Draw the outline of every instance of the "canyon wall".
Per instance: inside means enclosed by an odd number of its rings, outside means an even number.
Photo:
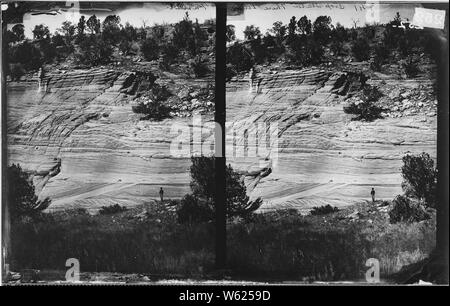
[[[158,121],[140,120],[140,116],[132,112],[131,104],[136,97],[150,89],[150,82],[146,76],[138,72],[124,72],[104,68],[94,69],[69,71],[55,71],[48,74],[40,89],[36,76],[17,82],[9,82],[7,87],[8,109],[8,164],[18,163],[27,171],[33,174],[35,186],[40,198],[50,197],[52,201],[49,210],[57,210],[63,208],[80,207],[95,210],[104,205],[120,204],[129,206],[139,204],[159,197],[159,188],[164,187],[166,198],[179,198],[189,192],[189,158],[175,158],[170,153],[170,141],[178,135],[171,132],[173,124],[193,125],[190,117],[174,117]],[[157,79],[162,83],[170,83],[177,88],[186,88],[199,80],[178,80],[173,77]]]
[[[359,86],[355,72],[312,68],[300,70],[273,71],[266,69],[258,74],[253,83],[245,76],[234,78],[227,84],[227,121],[232,122],[229,129],[234,131],[235,137],[229,136],[228,142],[235,144],[235,152],[228,152],[227,162],[245,175],[252,198],[261,197],[265,201],[260,210],[270,210],[276,208],[294,208],[306,211],[312,207],[328,204],[339,207],[370,199],[371,187],[375,188],[377,199],[391,199],[402,192],[401,185],[402,180],[401,173],[402,158],[405,154],[427,152],[435,159],[437,127],[436,118],[436,102],[432,93],[432,82],[428,79],[400,80],[396,77],[373,73],[366,84],[378,87],[384,95],[379,102],[386,108],[382,118],[369,122],[351,120],[356,116],[344,113],[343,108],[349,100],[352,92]],[[254,131],[260,123],[267,127],[272,123],[278,123],[278,141],[277,154],[238,157],[236,153],[249,150],[248,134],[257,135],[258,143],[269,143],[265,134]]]
[[[382,118],[369,122],[351,120],[355,116],[344,113],[343,108],[357,88],[355,73],[344,70],[311,68],[299,70],[266,70],[259,72],[250,90],[250,80],[244,76],[232,78],[228,83],[226,95],[228,131],[227,136],[227,162],[244,175],[250,196],[263,198],[262,211],[280,208],[294,208],[306,211],[313,206],[326,205],[343,206],[370,199],[370,188],[375,187],[377,199],[391,199],[401,192],[401,159],[405,154],[427,152],[434,158],[436,154],[436,101],[432,93],[432,81],[426,78],[400,81],[397,77],[372,73],[367,83],[380,89],[384,95],[380,101],[386,108]],[[37,77],[28,77],[19,82],[9,82],[7,86],[8,120],[8,164],[17,163],[33,175],[39,198],[51,197],[50,210],[75,207],[82,207],[95,210],[102,206],[116,204],[132,206],[158,198],[159,187],[164,187],[166,198],[180,198],[189,191],[189,157],[174,157],[169,150],[172,140],[179,136],[171,130],[175,124],[193,127],[192,112],[159,121],[142,120],[130,109],[134,99],[151,88],[146,74],[102,68],[97,69],[66,71],[56,70],[48,74],[45,83],[39,89]],[[190,105],[198,103],[197,99],[189,99],[189,88],[214,84],[212,80],[192,80],[168,74],[157,79],[163,84],[167,84],[176,95],[187,101],[180,109],[188,109]],[[259,144],[268,139],[272,147],[266,153],[248,154],[249,144],[244,132],[255,133],[260,123],[267,125],[277,123],[279,128],[268,138],[259,133]],[[203,123],[212,124],[213,116],[209,113],[202,116]],[[185,142],[194,143],[190,135],[184,137]],[[272,151],[277,138],[277,155]],[[240,150],[251,156],[235,155]]]

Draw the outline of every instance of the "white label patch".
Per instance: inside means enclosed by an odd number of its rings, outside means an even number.
[[[444,29],[445,19],[445,10],[440,10],[420,8],[415,8],[415,12],[412,24],[415,26],[423,28],[427,27],[430,28]]]

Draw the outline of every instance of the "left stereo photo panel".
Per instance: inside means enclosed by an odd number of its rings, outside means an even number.
[[[72,281],[142,282],[173,278],[204,277],[214,265],[214,225],[212,221],[213,205],[205,194],[201,163],[212,159],[214,148],[215,72],[215,6],[211,4],[180,3],[70,2],[10,2],[2,5],[2,68],[5,94],[3,118],[6,122],[4,150],[7,160],[4,165],[3,228],[4,282],[15,283]]]

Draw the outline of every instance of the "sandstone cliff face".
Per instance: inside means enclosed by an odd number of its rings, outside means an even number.
[[[372,122],[352,121],[352,115],[345,114],[343,109],[354,82],[351,72],[312,69],[271,72],[266,70],[260,74],[250,90],[250,81],[244,77],[232,79],[227,85],[227,121],[231,121],[230,129],[237,135],[234,140],[230,136],[227,142],[236,144],[235,151],[246,150],[243,130],[254,131],[256,124],[278,122],[278,155],[276,167],[270,154],[256,157],[239,157],[230,150],[226,160],[244,174],[253,198],[261,196],[264,202],[260,210],[268,210],[276,208],[292,208],[307,210],[314,206],[326,205],[343,206],[370,199],[370,190],[374,186],[377,199],[391,199],[401,192],[401,159],[407,153],[428,152],[432,157],[436,157],[436,102],[431,93],[432,81],[424,79],[401,80],[385,75],[372,75],[367,84],[378,86],[385,95],[380,101],[387,110],[383,118]],[[254,88],[256,82],[260,82],[259,89]]]
[[[186,158],[173,158],[169,153],[170,140],[177,135],[171,134],[171,126],[175,123],[191,124],[191,119],[176,117],[160,121],[139,120],[139,116],[132,112],[131,104],[136,95],[149,90],[150,83],[146,76],[138,72],[123,72],[102,68],[82,71],[48,73],[47,89],[38,88],[37,78],[29,78],[25,81],[8,83],[7,89],[8,105],[8,163],[18,163],[26,170],[34,175],[34,181],[41,198],[49,197],[53,200],[49,209],[57,210],[61,208],[82,207],[94,210],[103,205],[119,204],[124,205],[135,205],[158,197],[159,186],[163,187],[167,198],[180,197],[189,191],[189,172],[190,160]],[[178,87],[190,86],[189,81],[177,82]],[[167,83],[176,83],[171,78],[159,79]]]
[[[245,150],[247,146],[243,131],[255,132],[255,123],[278,123],[278,156],[276,164],[269,151],[256,157],[233,157],[233,146],[227,147],[227,162],[245,175],[249,193],[252,198],[261,196],[264,201],[261,211],[279,208],[294,208],[306,211],[313,206],[328,204],[342,206],[370,198],[370,188],[375,187],[377,198],[390,199],[401,192],[401,158],[407,153],[429,152],[434,158],[436,151],[436,103],[431,92],[431,81],[426,79],[401,80],[385,75],[372,75],[368,83],[378,86],[385,95],[381,100],[388,109],[383,118],[372,122],[351,121],[352,116],[344,113],[343,108],[354,85],[354,75],[345,71],[310,69],[259,73],[253,89],[249,91],[249,80],[244,77],[236,78],[227,83],[227,121],[237,134],[227,134],[227,142],[235,145],[234,150]],[[37,78],[28,78],[24,81],[8,83],[8,163],[20,163],[24,169],[34,174],[34,181],[41,198],[48,197],[52,199],[51,210],[83,206],[93,211],[104,205],[118,204],[132,206],[158,197],[159,186],[164,188],[166,198],[179,198],[189,192],[189,158],[176,158],[170,154],[170,143],[177,135],[170,132],[173,124],[193,125],[191,105],[198,104],[198,99],[190,99],[187,88],[211,85],[213,80],[187,80],[171,75],[160,76],[159,81],[171,87],[175,102],[180,104],[181,113],[162,121],[141,120],[131,109],[132,102],[139,94],[149,90],[150,83],[145,74],[101,68],[97,69],[49,73],[47,88],[39,90]],[[202,116],[203,123],[211,124],[212,118],[211,113]],[[195,142],[189,135],[181,138],[188,142]]]

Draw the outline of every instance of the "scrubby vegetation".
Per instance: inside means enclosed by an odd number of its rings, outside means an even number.
[[[418,61],[419,63],[418,59],[413,56],[408,56],[403,62],[403,68],[405,72],[405,73],[409,78],[413,78],[417,76],[418,75],[420,71]]]
[[[393,201],[393,206],[389,214],[390,219],[391,223],[404,222],[417,222],[431,218],[425,210],[423,206],[418,202],[414,202],[406,196],[398,195]]]
[[[34,71],[46,64],[53,64],[60,63],[66,65],[70,64],[74,67],[90,67],[132,59],[136,61],[158,61],[160,68],[171,71],[172,65],[179,63],[183,64],[193,58],[192,67],[194,77],[204,77],[209,71],[209,66],[214,63],[214,38],[215,24],[213,20],[208,20],[201,25],[197,20],[192,21],[186,12],[184,19],[177,23],[160,25],[135,27],[127,23],[123,25],[118,15],[107,16],[102,22],[94,15],[87,19],[82,15],[76,25],[66,20],[55,33],[50,33],[49,28],[42,24],[35,27],[33,31],[33,39],[29,39],[24,36],[24,30],[22,25],[18,25],[4,32],[3,50],[7,50],[8,62],[12,65],[7,72],[14,80],[18,80],[23,72]]]
[[[396,272],[403,266],[421,260],[430,253],[434,246],[433,219],[425,221],[430,223],[386,223],[383,217],[376,218],[373,213],[363,213],[365,217],[353,222],[342,221],[350,211],[346,210],[319,216],[303,216],[295,210],[281,210],[276,212],[255,214],[245,220],[230,219],[227,224],[228,270],[229,276],[237,279],[317,281],[356,280],[364,278],[366,260],[371,257],[380,259],[381,275],[383,279]],[[214,267],[214,223],[205,221],[179,222],[180,213],[159,202],[153,202],[144,206],[113,214],[101,215],[91,215],[79,210],[45,214],[45,218],[33,221],[23,220],[12,227],[12,253],[11,270],[16,271],[26,268],[57,270],[65,270],[64,264],[67,258],[76,258],[80,260],[82,272],[114,272],[147,274],[153,281],[162,278],[215,278]],[[137,218],[144,207],[146,211],[145,218]]]
[[[29,174],[22,170],[21,166],[13,164],[7,168],[7,178],[6,182],[8,189],[6,201],[8,206],[10,215],[12,220],[16,220],[22,217],[37,217],[45,209],[50,205],[50,201],[48,198],[44,200],[39,200],[35,193],[35,188]]]
[[[313,207],[311,211],[310,212],[311,215],[323,215],[328,214],[339,211],[339,209],[328,204],[328,205],[317,207]]]
[[[140,97],[136,99],[135,104],[132,108],[133,112],[146,115],[140,119],[144,120],[149,119],[161,120],[170,117],[171,107],[167,105],[166,100],[172,95],[168,89],[164,86],[162,86],[155,82],[156,78],[153,78],[151,91]]]
[[[288,67],[292,66],[305,67],[322,64],[328,62],[351,61],[370,61],[372,69],[376,71],[383,71],[384,64],[398,64],[401,60],[405,62],[402,68],[406,76],[414,79],[418,74],[419,58],[425,53],[433,56],[433,43],[427,34],[410,26],[409,22],[403,22],[398,12],[391,22],[385,24],[371,25],[367,24],[361,27],[347,28],[338,23],[334,25],[329,16],[319,16],[313,22],[306,16],[299,18],[293,16],[287,25],[279,21],[274,23],[272,28],[264,34],[254,25],[247,26],[244,32],[244,40],[236,40],[233,24],[228,26],[227,33],[228,46],[227,51],[227,68],[230,76],[237,73],[248,71],[252,66],[268,64],[275,62],[282,63]]]
[[[403,267],[426,258],[434,248],[435,214],[433,210],[428,210],[417,200],[400,195],[390,203],[385,201],[379,205],[367,204],[338,209],[329,205],[313,208],[310,215],[302,215],[296,209],[281,210],[265,213],[253,213],[239,175],[228,166],[227,175],[227,201],[232,209],[227,222],[228,276],[238,279],[321,281],[353,280],[362,279],[366,270],[365,263],[368,257],[380,259],[381,277],[387,279]],[[21,218],[12,223],[12,248],[11,269],[18,271],[27,268],[46,270],[65,270],[64,263],[67,258],[76,258],[80,260],[83,272],[112,272],[149,274],[152,280],[160,278],[215,278],[214,267],[214,224],[213,219],[214,159],[206,157],[192,158],[192,194],[186,195],[181,201],[151,202],[140,207],[125,209],[119,205],[104,207],[95,216],[82,209],[42,214],[39,218]],[[354,211],[357,207],[357,219]]]
[[[405,195],[398,195],[393,201],[393,207],[389,213],[391,223],[404,222],[418,222],[430,218],[429,208],[434,208],[436,205],[437,179],[437,170],[434,166],[434,161],[426,152],[418,155],[414,155],[408,154],[403,157],[402,175],[404,179],[402,185]]]
[[[369,85],[365,85],[360,93],[356,96],[357,100],[350,103],[350,105],[344,107],[344,112],[357,115],[353,120],[359,120],[372,121],[376,119],[382,118],[381,113],[383,112],[383,108],[382,108],[375,103],[382,97],[382,93],[380,92],[378,88]]]
[[[405,195],[416,199],[424,203],[428,207],[434,208],[436,205],[437,181],[437,169],[435,168],[433,160],[428,153],[424,153],[417,155],[408,154],[403,157],[402,175],[404,179],[402,185]]]
[[[102,206],[99,211],[99,214],[102,215],[115,214],[126,211],[127,209],[127,207],[123,206],[118,205],[120,204],[113,204],[115,205],[107,206]]]

